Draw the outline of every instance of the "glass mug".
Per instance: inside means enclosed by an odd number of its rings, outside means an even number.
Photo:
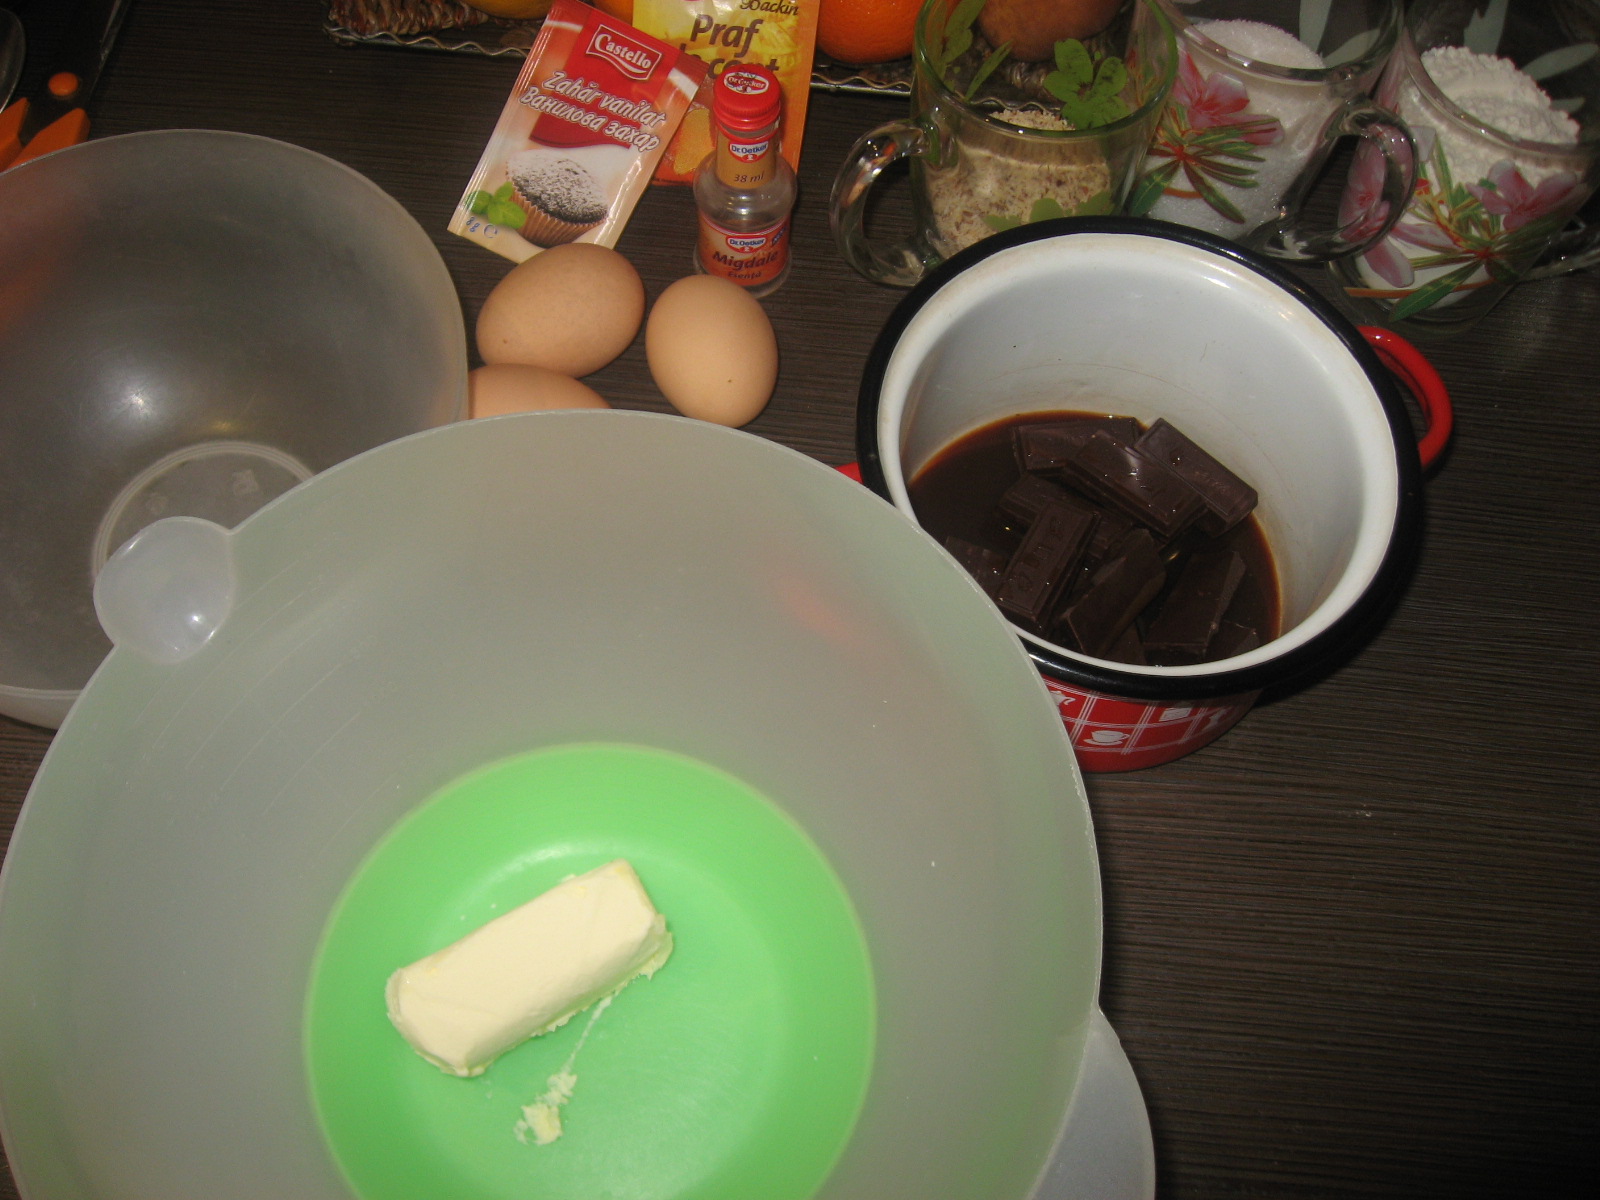
[[[1062,128],[1046,78],[1059,64],[1006,62],[986,72],[992,54],[981,42],[956,55],[974,6],[957,0],[926,0],[916,22],[910,118],[886,123],[863,136],[850,151],[833,185],[830,216],[835,239],[846,260],[867,279],[907,287],[944,259],[994,232],[1051,217],[1119,212],[1175,76],[1177,55],[1171,24],[1153,0],[1124,4],[1108,28],[1084,41],[1098,83],[1113,56],[1126,72],[1117,93],[1124,114],[1104,124],[1084,129]],[[884,170],[902,160],[909,161],[915,226],[909,238],[892,244],[873,240],[865,230],[865,214],[870,191]]]
[[[1569,225],[1600,182],[1600,5],[1591,0],[1416,0],[1408,12],[1404,33],[1379,86],[1379,97],[1408,120],[1417,142],[1420,176],[1414,197],[1387,238],[1358,257],[1334,263],[1334,277],[1357,314],[1418,336],[1447,335],[1468,329],[1519,281],[1563,273],[1600,261],[1600,228]],[[1361,207],[1371,186],[1371,162],[1358,154],[1345,193],[1345,208]]]
[[[1129,201],[1128,212],[1203,229],[1288,261],[1318,261],[1367,249],[1386,233],[1410,197],[1416,171],[1411,137],[1401,122],[1367,97],[1397,42],[1401,24],[1400,0],[1158,0],[1175,25],[1180,52],[1179,74]],[[1339,211],[1337,223],[1315,222],[1302,210],[1335,142],[1346,136],[1360,137],[1376,172],[1364,208]]]

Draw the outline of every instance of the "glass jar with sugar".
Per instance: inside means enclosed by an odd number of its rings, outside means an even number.
[[[1367,97],[1397,41],[1401,24],[1399,0],[1191,0],[1160,0],[1176,27],[1181,56],[1178,77],[1130,199],[1128,211],[1207,230],[1285,260],[1314,261],[1360,252],[1381,238],[1410,195],[1415,171],[1411,139],[1401,122]],[[1305,201],[1336,143],[1354,135],[1377,168],[1375,190],[1361,210],[1341,213],[1336,226],[1309,214]]]

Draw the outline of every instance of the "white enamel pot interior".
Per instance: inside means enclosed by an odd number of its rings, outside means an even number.
[[[1044,221],[994,236],[948,261],[908,294],[880,333],[863,378],[858,415],[858,449],[863,480],[915,520],[906,485],[936,454],[970,431],[1017,413],[1082,410],[1134,416],[1146,424],[1163,416],[1254,485],[1261,497],[1257,513],[1277,565],[1283,610],[1281,635],[1247,653],[1220,662],[1170,667],[1133,666],[1092,658],[1018,630],[1030,655],[1046,676],[1100,695],[1167,703],[1245,696],[1333,667],[1367,639],[1405,585],[1420,534],[1420,467],[1404,403],[1391,377],[1354,326],[1279,266],[1229,243],[1184,227],[1126,217]]]

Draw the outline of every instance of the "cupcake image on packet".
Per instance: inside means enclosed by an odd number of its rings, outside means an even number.
[[[577,0],[554,1],[448,229],[518,263],[551,246],[582,240],[613,247],[709,69],[701,61]]]

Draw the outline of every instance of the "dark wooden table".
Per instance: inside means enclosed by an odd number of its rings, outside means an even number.
[[[1354,661],[1321,683],[1258,709],[1212,748],[1166,768],[1088,781],[1102,854],[1107,919],[1103,1003],[1142,1081],[1154,1126],[1161,1194],[1168,1197],[1319,1196],[1577,1197],[1600,1193],[1600,807],[1596,800],[1600,699],[1595,608],[1600,589],[1600,272],[1522,286],[1469,336],[1429,349],[1456,400],[1456,444],[1429,483],[1426,547],[1410,591],[1383,632]],[[96,136],[169,127],[215,127],[283,138],[350,164],[399,199],[433,237],[459,289],[468,323],[508,263],[444,230],[515,76],[519,61],[334,44],[322,31],[318,0],[136,0],[93,104]],[[835,464],[851,459],[857,379],[876,331],[899,295],[855,277],[832,248],[825,217],[829,180],[853,138],[903,108],[893,99],[813,95],[790,283],[766,302],[784,356],[777,397],[750,429]],[[694,214],[685,189],[651,189],[619,243],[653,294],[688,270]],[[2,848],[51,735],[0,718],[0,844]],[[645,368],[642,340],[589,382],[619,406],[664,409]],[[0,1198],[18,1195],[3,1173]]]

